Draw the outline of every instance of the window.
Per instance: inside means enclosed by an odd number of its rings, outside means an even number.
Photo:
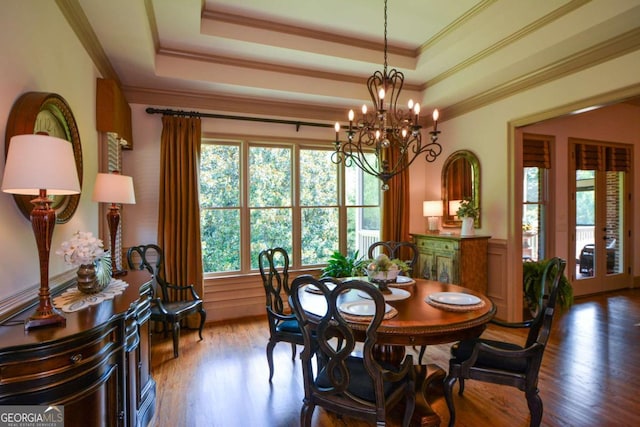
[[[292,268],[323,265],[335,250],[352,254],[357,250],[363,255],[371,242],[378,240],[380,220],[380,187],[376,179],[354,167],[346,168],[331,161],[332,149],[292,143],[266,143],[250,141],[230,142],[226,141],[204,140],[202,144],[200,176],[201,235],[202,241],[203,265],[205,273],[240,273],[258,269],[258,253],[265,248],[280,246],[289,252]]]
[[[524,167],[524,184],[523,195],[524,193],[522,226],[523,232],[523,259],[529,259],[535,261],[540,260],[545,258],[545,247],[544,243],[546,224],[546,199],[542,190],[546,188],[547,174],[546,169],[535,167]]]
[[[545,259],[547,250],[548,216],[548,199],[549,171],[551,166],[550,146],[553,138],[540,135],[525,134],[523,141],[523,195],[522,218],[522,254],[523,260],[531,260],[535,261]]]

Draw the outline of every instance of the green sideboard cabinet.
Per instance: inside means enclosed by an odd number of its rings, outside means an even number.
[[[488,241],[490,237],[477,235],[469,236],[434,234],[410,234],[419,251],[418,267],[414,269],[414,276],[426,279],[459,285],[486,295],[488,280]]]
[[[0,405],[49,405],[64,406],[64,427],[141,427],[149,425],[155,410],[156,384],[151,375],[150,352],[150,330],[149,326],[152,276],[145,271],[131,271],[121,279],[129,284],[122,294],[93,306],[71,313],[64,313],[67,326],[37,328],[25,332],[23,324],[14,321],[28,317],[31,311],[27,310],[0,326]]]

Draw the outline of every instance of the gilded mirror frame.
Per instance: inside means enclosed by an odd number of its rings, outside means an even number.
[[[441,192],[443,204],[443,208],[442,227],[461,227],[462,221],[456,217],[455,212],[449,212],[449,202],[453,200],[457,200],[467,197],[471,197],[475,207],[479,210],[481,206],[480,193],[480,165],[477,156],[472,152],[468,150],[460,150],[451,154],[446,160],[443,166],[441,181],[442,188]],[[474,227],[479,228],[481,224],[481,215],[474,221]],[[455,195],[454,191],[460,192]],[[454,187],[463,187],[454,189]]]

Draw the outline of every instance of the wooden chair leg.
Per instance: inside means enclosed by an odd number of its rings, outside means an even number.
[[[269,340],[266,350],[267,358],[269,369],[269,382],[273,381],[272,380],[273,375],[274,371],[273,354],[273,350],[275,346],[276,342]]]
[[[177,321],[173,323],[173,329],[172,333],[173,337],[173,344],[174,356],[176,359],[179,355],[179,344],[180,326],[179,321]]]
[[[200,309],[202,310],[199,310],[200,317],[199,334],[200,341],[203,340],[202,332],[206,319],[206,312],[204,309]]]
[[[295,360],[296,352],[296,344],[292,343],[291,342],[292,354],[292,360],[296,361]]]
[[[301,410],[300,419],[300,425],[303,427],[310,427],[315,406],[316,405],[310,405],[305,402]]]
[[[453,399],[453,395],[452,390],[454,386],[456,381],[456,377],[446,377],[443,384],[444,386],[444,395],[449,412],[450,418],[448,426],[453,427],[455,423],[455,409]],[[462,379],[461,381],[461,387],[462,385]]]
[[[525,395],[530,412],[530,427],[536,427],[540,426],[542,418],[543,410],[543,404],[541,399],[538,393],[538,390],[531,391],[525,392]]]
[[[426,346],[424,345],[422,346],[421,346],[418,359],[418,364],[421,365],[422,365],[423,356],[424,356],[426,350]]]

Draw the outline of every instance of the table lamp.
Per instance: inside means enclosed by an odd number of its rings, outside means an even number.
[[[423,201],[423,216],[428,217],[428,228],[430,232],[436,232],[439,228],[438,220],[443,214],[443,204],[441,200],[435,201]]]
[[[449,215],[455,217],[453,218],[459,219],[457,216],[457,212],[460,207],[462,200],[451,200],[453,201],[449,201]]]
[[[119,277],[127,274],[127,271],[119,269],[117,263],[117,258],[115,252],[117,231],[120,220],[120,214],[118,204],[135,204],[135,196],[132,178],[128,176],[121,175],[118,171],[114,171],[110,174],[104,173],[98,173],[95,184],[92,199],[94,201],[108,203],[112,203],[107,214],[107,220],[110,232],[111,254],[113,260],[112,277]]]
[[[14,135],[10,141],[6,159],[2,187],[3,192],[14,194],[37,195],[31,202],[34,206],[30,216],[39,254],[40,276],[39,302],[35,313],[25,321],[25,330],[52,325],[66,326],[66,318],[51,304],[49,285],[49,257],[53,232],[56,221],[56,212],[51,207],[50,195],[68,195],[81,192],[72,145],[69,141],[43,134]]]

